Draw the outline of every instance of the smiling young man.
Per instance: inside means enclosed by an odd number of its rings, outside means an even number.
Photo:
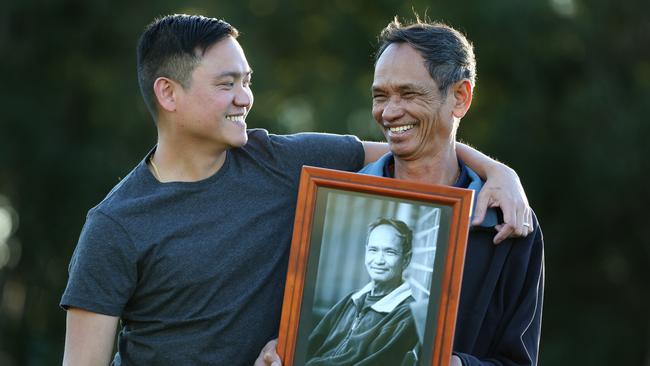
[[[320,134],[272,135],[263,130],[246,130],[246,118],[252,107],[251,69],[237,40],[237,30],[221,20],[199,16],[173,15],[158,19],[147,27],[138,44],[138,77],[143,97],[156,123],[158,138],[156,146],[98,205],[90,210],[69,267],[69,280],[60,305],[68,310],[64,365],[108,364],[159,365],[251,365],[262,346],[277,334],[300,169],[304,164],[354,172],[386,150],[386,146],[359,142],[355,137]],[[476,158],[491,167],[497,182],[494,192],[509,192],[521,186],[508,168]],[[498,234],[507,237],[508,231],[527,232],[520,224],[527,211],[522,205],[505,204],[512,214],[510,229]],[[516,195],[486,195],[482,207],[514,197],[517,203],[526,199]],[[115,356],[112,352],[118,320],[122,323]]]

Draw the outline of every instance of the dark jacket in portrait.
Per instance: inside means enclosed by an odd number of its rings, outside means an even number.
[[[344,365],[382,365],[399,366],[407,353],[417,345],[417,338],[414,321],[410,309],[409,304],[414,301],[409,285],[405,283],[374,303],[366,301],[373,284],[369,284],[357,292],[347,296],[337,303],[324,317],[316,327],[310,336],[308,349],[307,366],[325,365],[329,366]]]

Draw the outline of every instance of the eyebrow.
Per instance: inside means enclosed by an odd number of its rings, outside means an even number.
[[[424,91],[424,89],[422,86],[415,84],[410,83],[406,84],[403,84],[398,86],[397,89],[402,92],[405,91]]]
[[[227,71],[222,73],[215,76],[215,79],[220,79],[228,77],[239,78],[244,78],[244,77],[252,75],[253,71],[254,70],[249,70],[249,71],[242,73],[243,72],[231,71]]]
[[[407,83],[405,84],[401,84],[396,86],[392,86],[394,88],[398,90],[399,92],[412,91],[424,92],[425,90],[422,86],[415,84],[411,83]],[[384,90],[385,88],[384,87],[376,86],[373,85],[371,89],[373,93],[374,92],[379,92]],[[392,87],[390,86],[389,86],[390,89]]]

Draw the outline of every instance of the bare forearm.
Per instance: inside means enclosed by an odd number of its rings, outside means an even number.
[[[389,151],[387,143],[363,141],[362,143],[365,152],[365,156],[364,165],[366,165],[375,161],[385,154]]]
[[[483,220],[487,207],[500,207],[503,214],[503,223],[496,226],[498,232],[493,242],[498,243],[510,236],[520,237],[528,235],[532,230],[531,223],[532,215],[527,198],[518,176],[514,170],[507,166],[492,159],[480,152],[462,143],[457,143],[456,148],[458,156],[468,166],[486,181],[477,198],[473,225],[479,225]]]
[[[471,169],[479,175],[484,181],[496,169],[513,170],[501,163],[493,159],[479,151],[463,143],[457,142],[456,145],[457,156]]]
[[[110,363],[117,326],[118,318],[90,312],[80,309],[70,308],[67,313],[66,324],[66,333],[63,366],[89,365],[100,365],[104,366]]]

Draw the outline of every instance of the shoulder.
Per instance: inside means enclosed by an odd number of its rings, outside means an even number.
[[[410,319],[412,311],[412,309],[411,311],[412,306],[416,304],[415,299],[412,297],[414,296],[410,296],[405,299],[395,308],[393,312],[396,313],[405,315],[409,317]]]
[[[247,130],[249,140],[245,147],[251,143],[256,144],[286,144],[312,142],[352,142],[361,144],[357,137],[350,135],[341,135],[328,133],[308,132],[304,132],[292,134],[285,134],[285,135],[269,133],[266,129],[258,128]]]
[[[248,137],[248,141],[244,146],[232,150],[236,152],[259,156],[263,156],[267,158],[274,158],[278,153],[282,153],[283,148],[293,143],[292,135],[280,135],[270,134],[267,130],[259,128],[261,129],[251,129],[247,130]]]
[[[270,141],[277,146],[282,146],[293,147],[305,150],[305,152],[312,152],[326,151],[332,149],[363,149],[362,143],[356,136],[314,132],[303,132],[299,133],[282,135],[269,134]]]
[[[393,157],[392,153],[388,152],[376,161],[369,164],[362,168],[358,173],[363,174],[377,176],[384,176],[384,171],[385,167],[393,161]]]
[[[112,218],[119,217],[121,212],[128,208],[138,205],[142,197],[147,196],[151,193],[154,177],[147,177],[147,168],[144,160],[137,165],[109,191],[109,193],[94,207],[89,212],[89,216],[92,215],[102,214]]]
[[[461,167],[461,174],[465,173],[467,176],[467,186],[463,188],[472,189],[475,193],[473,198],[472,213],[470,220],[474,220],[474,211],[476,208],[479,194],[483,187],[485,182],[468,166],[464,162],[459,159],[459,164]],[[478,226],[484,229],[492,229],[491,232],[494,232],[494,226],[503,222],[501,211],[498,207],[488,207],[485,214],[483,222]]]
[[[481,246],[486,248],[487,254],[484,253],[492,263],[501,263],[502,269],[502,274],[515,274],[529,272],[538,272],[543,270],[544,254],[544,242],[541,228],[534,213],[533,214],[533,231],[528,236],[524,237],[510,238],[495,246],[491,240],[494,232],[488,231],[481,233],[477,233],[479,239],[474,242],[468,243],[474,246],[469,252],[479,254],[481,250],[477,250],[476,246]]]
[[[259,143],[268,142],[270,139],[270,135],[266,129],[258,128],[254,128],[256,129],[249,129],[247,130],[248,140],[247,144],[251,143]]]
[[[272,162],[292,175],[298,177],[300,168],[304,165],[309,165],[349,171],[356,171],[362,166],[365,154],[362,143],[355,136],[320,133],[300,133],[288,135],[279,135],[269,134],[266,130],[249,130],[249,142],[240,149],[234,149],[238,154],[249,155],[255,160]]]

